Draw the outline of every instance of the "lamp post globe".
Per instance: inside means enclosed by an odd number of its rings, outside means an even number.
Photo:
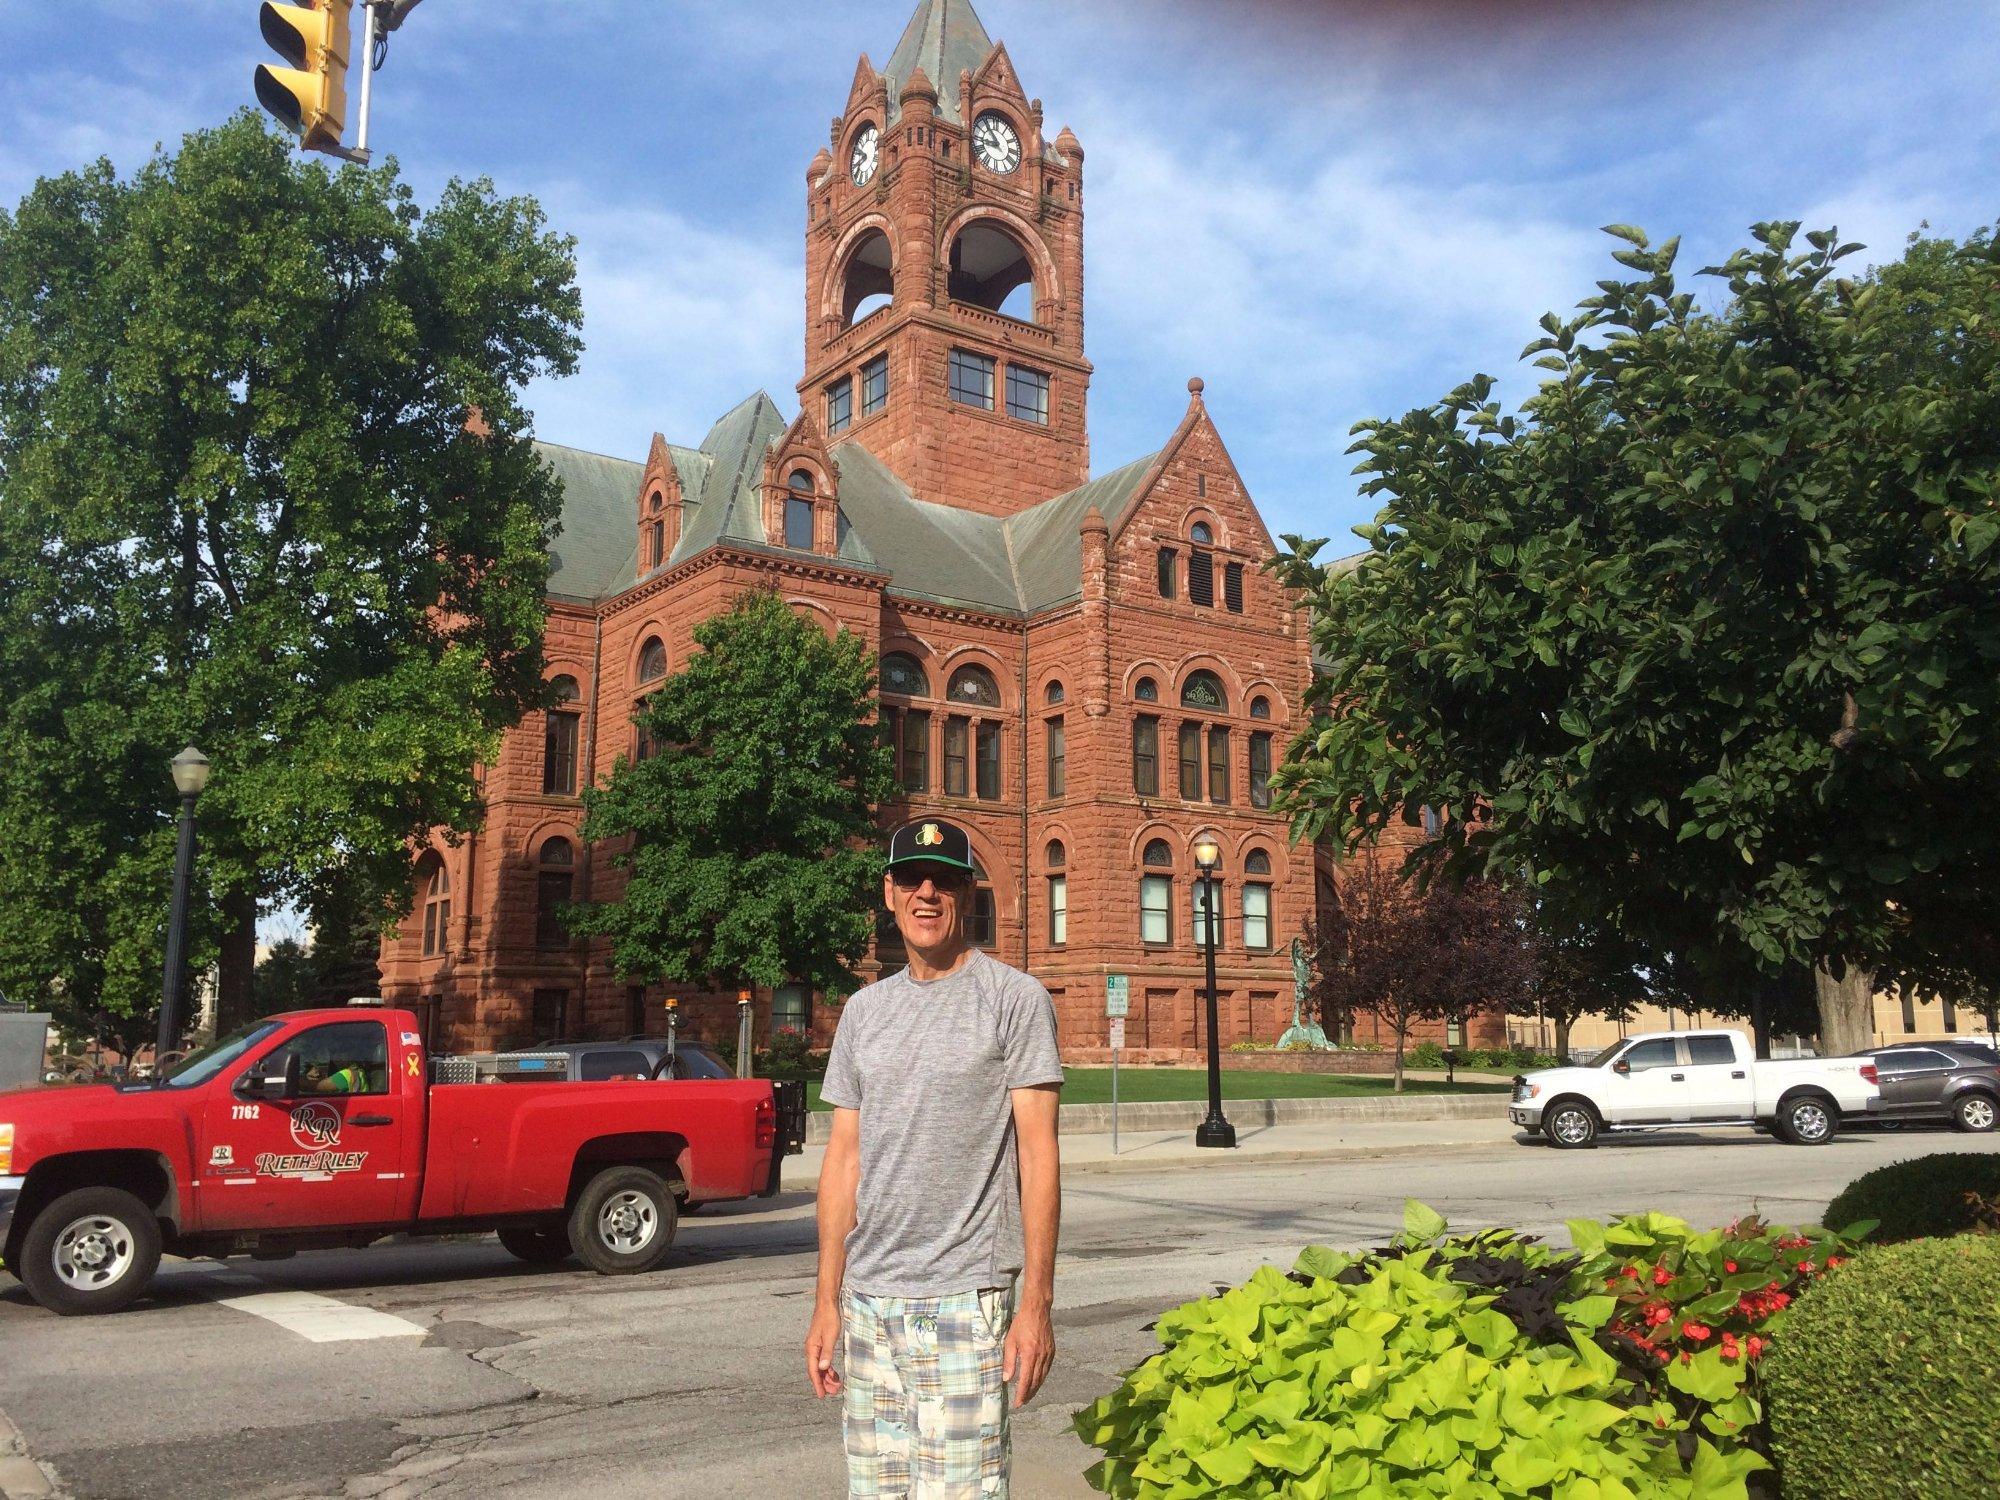
[[[178,1048],[184,1004],[187,932],[195,838],[195,803],[208,782],[212,763],[202,752],[190,743],[170,763],[172,779],[181,801],[176,854],[163,975],[162,999],[156,1043],[154,1069],[156,1082],[163,1076],[169,1055]]]
[[[1195,1140],[1198,1148],[1234,1148],[1237,1143],[1234,1129],[1224,1116],[1221,1101],[1217,987],[1215,965],[1218,914],[1214,877],[1220,862],[1220,845],[1211,836],[1198,840],[1193,851],[1202,890],[1202,904],[1204,919],[1205,1001],[1207,1037],[1208,1112],[1197,1128]]]

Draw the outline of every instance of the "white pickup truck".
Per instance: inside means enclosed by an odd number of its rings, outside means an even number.
[[[1544,1070],[1516,1077],[1509,1109],[1509,1120],[1562,1149],[1589,1147],[1601,1133],[1715,1125],[1753,1125],[1795,1145],[1821,1145],[1834,1137],[1844,1116],[1865,1114],[1877,1108],[1880,1095],[1876,1068],[1867,1057],[1760,1061],[1743,1035],[1734,1031],[1694,1031],[1635,1035],[1607,1049],[1587,1065]]]

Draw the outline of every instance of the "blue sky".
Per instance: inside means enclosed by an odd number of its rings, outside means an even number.
[[[1761,217],[1830,223],[1888,257],[1920,220],[1959,235],[2000,216],[2000,10],[1986,3],[1450,3],[1354,4],[984,0],[979,13],[1047,108],[1049,133],[1072,125],[1086,149],[1087,306],[1094,464],[1100,471],[1158,446],[1184,410],[1186,377],[1203,375],[1211,408],[1273,530],[1336,537],[1366,516],[1343,452],[1356,419],[1405,411],[1484,369],[1515,399],[1527,386],[1517,355],[1543,310],[1568,307],[1611,269],[1598,225],[1621,220],[1685,236],[1685,269],[1719,258]],[[450,176],[491,175],[504,191],[533,193],[578,241],[587,348],[580,375],[532,393],[542,437],[640,459],[653,429],[693,443],[722,410],[761,385],[790,410],[801,358],[803,171],[843,100],[858,52],[884,62],[915,0],[556,0],[423,0],[377,74],[376,146],[396,154],[425,198]],[[0,0],[0,201],[12,204],[36,178],[105,154],[127,172],[152,148],[246,104],[262,49],[251,0]]]

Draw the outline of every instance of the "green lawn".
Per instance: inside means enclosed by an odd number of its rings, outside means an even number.
[[[1323,1097],[1361,1097],[1390,1094],[1392,1081],[1388,1075],[1330,1075],[1226,1070],[1221,1074],[1224,1100]],[[1206,1099],[1207,1071],[1193,1068],[1136,1067],[1119,1070],[1120,1103]],[[1110,1068],[1065,1068],[1064,1104],[1109,1103],[1111,1096]],[[1510,1086],[1504,1083],[1442,1083],[1409,1081],[1405,1093],[1505,1094]],[[818,1079],[808,1081],[809,1107],[814,1110],[829,1108],[820,1101]]]

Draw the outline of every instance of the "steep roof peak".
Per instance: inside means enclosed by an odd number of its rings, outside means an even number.
[[[940,93],[940,115],[961,124],[963,101],[958,98],[956,84],[962,71],[976,71],[992,51],[994,43],[968,0],[921,0],[882,73],[889,82],[891,103],[899,99],[903,82],[919,68],[937,83]]]

